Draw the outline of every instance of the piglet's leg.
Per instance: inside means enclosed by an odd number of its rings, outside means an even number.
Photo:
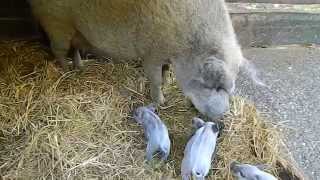
[[[161,160],[166,161],[168,158],[170,152],[168,152],[170,151],[165,148],[160,148],[161,156]]]
[[[182,180],[189,180],[190,176],[185,174],[182,174]]]
[[[205,180],[205,178],[203,177],[197,177],[196,180]]]
[[[146,154],[147,152],[146,157],[147,161],[151,161],[153,157],[153,155],[156,150],[155,146],[154,148],[153,145],[149,142],[148,142],[146,150],[147,151]]]

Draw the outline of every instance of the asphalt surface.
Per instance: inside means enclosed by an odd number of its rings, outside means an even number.
[[[271,116],[274,121],[284,127],[283,131],[287,139],[286,143],[294,158],[307,176],[311,179],[320,180],[320,48],[296,47],[275,47],[273,48],[257,48],[249,49],[244,51],[245,56],[252,61],[260,72],[260,76],[270,88],[257,87],[241,75],[237,83],[237,93],[254,101],[260,110]]]

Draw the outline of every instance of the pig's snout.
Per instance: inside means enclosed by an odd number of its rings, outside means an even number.
[[[198,180],[204,179],[204,175],[200,172],[196,171],[197,172],[193,172],[193,176]]]
[[[204,107],[204,114],[213,119],[217,119],[222,117],[224,114],[224,113],[228,111],[230,107],[229,102],[229,95],[226,91],[222,90],[214,92],[207,102]]]
[[[238,172],[238,167],[237,166],[239,163],[235,161],[233,161],[230,165],[230,170],[234,173]]]

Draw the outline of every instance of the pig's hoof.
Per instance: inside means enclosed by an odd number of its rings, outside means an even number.
[[[82,66],[78,66],[80,67],[75,67],[74,70],[76,72],[79,74],[83,73],[85,68]]]
[[[58,69],[64,73],[71,71],[70,70],[68,64],[63,60],[56,59],[56,60],[53,61],[53,62]]]
[[[163,95],[163,91],[162,93],[161,89],[157,88],[155,89],[151,88],[151,92],[149,93],[151,93],[151,97],[154,102],[158,105],[164,105],[165,101],[165,99]]]
[[[158,98],[157,101],[158,104],[160,105],[164,105],[165,103],[165,99],[162,93],[161,93]]]
[[[59,69],[60,68],[63,73],[66,73],[70,71],[69,67],[67,66],[62,65],[58,65]]]
[[[73,69],[77,71],[83,71],[84,70],[84,66],[74,66]]]
[[[153,101],[158,105],[164,105],[165,103],[165,99],[162,93],[160,93],[156,96],[153,96]]]
[[[60,73],[66,73],[70,71],[69,67],[67,66],[69,65],[59,63],[55,63],[55,67],[56,65],[57,69],[60,69],[58,70],[62,72]]]

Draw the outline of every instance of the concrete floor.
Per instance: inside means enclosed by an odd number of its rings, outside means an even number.
[[[287,144],[299,166],[303,169],[306,175],[315,180],[320,179],[320,88],[320,48],[296,47],[284,47],[249,49],[244,51],[245,56],[252,61],[260,72],[262,78],[266,84],[270,86],[270,89],[254,86],[252,82],[241,76],[238,81],[238,86],[237,93],[241,95],[249,98],[255,102],[260,110],[270,115],[274,121],[286,127],[284,132],[288,140]]]

